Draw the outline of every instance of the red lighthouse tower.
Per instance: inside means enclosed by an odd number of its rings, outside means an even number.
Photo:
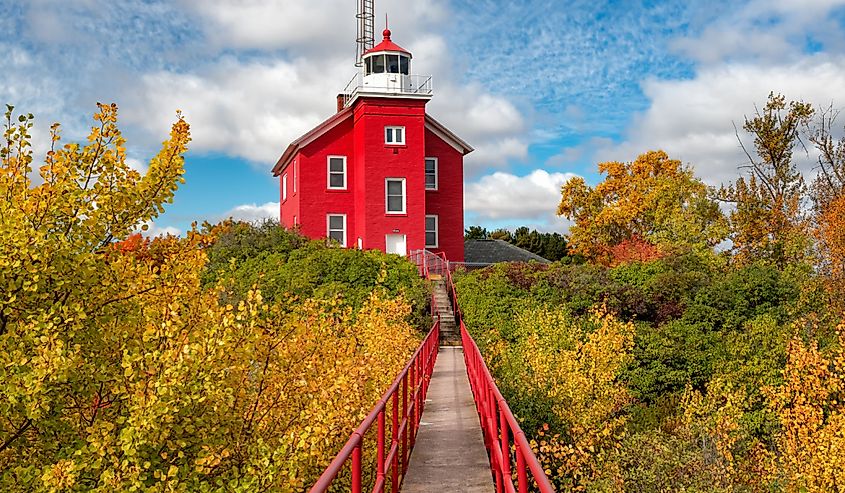
[[[464,261],[463,224],[463,157],[474,149],[425,112],[433,93],[431,76],[411,75],[412,54],[391,41],[391,32],[386,29],[381,43],[363,52],[360,58],[360,71],[338,97],[337,113],[289,145],[273,168],[273,172],[280,180],[281,223],[286,227],[298,227],[304,235],[314,238],[333,238],[346,247],[373,249],[404,255],[413,250],[425,248],[436,252],[443,251],[451,261]]]

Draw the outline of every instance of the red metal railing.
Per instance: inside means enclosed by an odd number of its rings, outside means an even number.
[[[550,493],[555,491],[530,446],[527,439],[498,388],[476,344],[461,320],[460,325],[461,337],[470,385],[473,393],[496,486],[497,493],[527,493],[530,487],[543,493]],[[511,457],[512,445],[515,458]]]
[[[373,409],[351,436],[335,458],[310,490],[313,493],[326,492],[343,469],[349,462],[351,483],[350,492],[361,493],[363,486],[362,460],[365,444],[365,436],[375,423],[377,427],[375,480],[371,492],[384,492],[389,477],[392,492],[397,492],[408,467],[410,452],[413,448],[424,406],[427,391],[439,348],[439,324],[435,323],[415,353]],[[391,406],[390,416],[391,420],[389,449],[387,441],[387,426],[388,406]]]
[[[428,277],[432,274],[438,274],[445,278],[449,289],[456,318],[459,322],[464,356],[469,380],[482,429],[497,493],[527,493],[529,489],[543,493],[550,493],[555,491],[530,446],[527,439],[497,386],[485,362],[477,345],[466,329],[457,301],[457,292],[451,276],[451,265],[443,254],[437,254],[424,250],[419,250],[411,253],[410,257],[419,267],[421,275]]]
[[[446,280],[454,312],[457,318],[460,316],[460,309],[458,305],[454,283],[453,284],[451,273],[455,265],[446,259],[445,252],[435,253],[425,250],[414,250],[409,253],[409,259],[417,265],[421,276],[426,278],[430,278],[432,274],[439,275]],[[436,308],[436,301],[432,298],[433,304],[432,308]]]

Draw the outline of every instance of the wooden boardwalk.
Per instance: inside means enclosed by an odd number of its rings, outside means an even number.
[[[475,493],[495,491],[483,437],[469,383],[461,347],[441,347],[436,362],[416,442],[410,458],[409,468],[401,489],[403,493],[438,492]]]

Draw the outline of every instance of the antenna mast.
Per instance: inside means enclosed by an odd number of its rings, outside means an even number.
[[[362,55],[374,46],[374,0],[357,0],[357,12],[356,16],[358,26],[356,44],[357,42],[356,67],[362,66]]]

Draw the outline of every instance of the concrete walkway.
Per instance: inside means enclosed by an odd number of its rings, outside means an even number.
[[[436,362],[416,442],[410,458],[409,468],[401,489],[402,493],[439,492],[474,493],[491,492],[495,490],[481,430],[468,379],[461,347],[441,347]]]

